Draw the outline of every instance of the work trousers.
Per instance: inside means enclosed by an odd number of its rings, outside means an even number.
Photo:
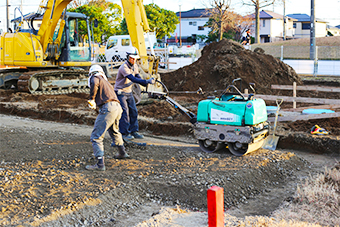
[[[119,124],[119,128],[120,132],[124,135],[135,132],[139,131],[139,127],[137,117],[138,117],[138,113],[134,97],[133,97],[132,93],[126,93],[122,92],[124,93],[119,94],[119,96],[117,92],[117,96],[120,102],[121,108],[122,106],[123,111]]]
[[[124,143],[122,137],[121,133],[119,131],[119,120],[121,116],[122,112],[122,108],[118,102],[113,101],[103,104],[99,109],[99,114],[96,119],[93,131],[92,130],[90,141],[91,139],[94,155],[96,157],[100,157],[104,156],[104,146],[103,142],[105,135],[106,131],[108,131],[113,143],[117,146],[123,146]]]

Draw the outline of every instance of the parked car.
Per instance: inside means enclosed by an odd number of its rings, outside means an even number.
[[[110,36],[108,40],[107,41],[105,51],[106,61],[110,62],[111,61],[115,62],[124,61],[126,60],[126,53],[128,52],[132,52],[134,51],[133,47],[131,43],[131,40],[129,35],[116,35],[114,36]],[[149,36],[151,40],[151,44],[154,46],[158,45],[157,44],[157,40],[155,35],[154,34],[150,34]],[[147,49],[150,49],[150,47],[148,39],[147,34],[144,34],[146,46]]]

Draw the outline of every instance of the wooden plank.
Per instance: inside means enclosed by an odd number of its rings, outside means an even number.
[[[104,65],[119,65],[125,63],[123,62],[99,62],[95,64]]]
[[[296,97],[296,92],[297,88],[296,90],[297,87],[296,82],[293,82],[293,97]],[[293,101],[293,108],[296,108],[296,103],[297,102]]]
[[[340,117],[340,112],[336,112],[334,113],[316,114],[298,115],[290,116],[286,116],[278,117],[278,121],[281,122],[285,122],[289,121],[292,122],[296,121],[301,120],[305,121],[313,119],[324,119],[329,118]],[[270,122],[274,122],[275,118],[276,117],[269,117],[268,120]]]
[[[175,62],[159,62],[159,64],[178,64]]]
[[[333,99],[315,98],[297,97],[282,96],[268,95],[262,95],[256,94],[255,96],[256,98],[260,98],[269,101],[274,101],[277,99],[281,99],[281,97],[284,101],[285,102],[292,102],[294,101],[304,103],[324,104],[333,104],[337,105],[340,104],[340,100],[338,99]]]
[[[340,108],[340,104],[338,105],[323,105],[313,106],[303,107],[287,109],[282,109],[282,111],[294,112],[298,112],[302,111],[306,109],[329,109],[334,110]]]
[[[299,90],[315,91],[328,92],[340,92],[340,87],[336,87],[322,86],[317,86],[307,85],[305,86],[296,86],[296,89]],[[293,90],[293,85],[271,85],[271,89],[288,90]]]

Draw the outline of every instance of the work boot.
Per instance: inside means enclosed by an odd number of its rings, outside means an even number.
[[[118,148],[118,154],[117,154],[113,157],[116,159],[125,159],[131,157],[126,153],[125,148],[124,146],[117,146]]]
[[[106,167],[105,169],[104,161],[104,157],[97,157],[96,160],[97,158],[97,163],[94,165],[87,165],[85,168],[88,170],[92,170],[105,171]]]
[[[131,134],[134,138],[138,139],[142,139],[145,137],[137,132],[132,132]]]

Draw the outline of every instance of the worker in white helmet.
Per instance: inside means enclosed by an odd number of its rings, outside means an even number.
[[[114,91],[113,86],[109,82],[101,66],[99,65],[92,65],[89,71],[89,80],[90,94],[88,102],[91,109],[99,108],[99,114],[96,119],[92,133],[90,139],[92,143],[93,150],[97,163],[93,165],[87,165],[85,169],[92,170],[98,170],[103,171],[105,170],[104,157],[104,147],[103,142],[106,131],[108,131],[114,145],[118,147],[118,153],[114,158],[128,158],[129,156],[125,151],[124,143],[122,137],[121,133],[119,131],[119,119],[121,118],[122,110],[118,99]]]
[[[123,111],[120,121],[119,125],[119,129],[122,134],[124,140],[138,139],[142,139],[144,135],[138,134],[139,128],[137,117],[138,117],[138,113],[135,100],[132,93],[132,89],[133,83],[137,83],[143,86],[147,86],[147,84],[154,84],[155,82],[154,77],[147,80],[142,79],[139,73],[138,67],[135,61],[140,58],[138,54],[138,50],[134,47],[135,51],[131,53],[127,53],[127,59],[119,68],[114,89],[116,93],[122,107]]]

